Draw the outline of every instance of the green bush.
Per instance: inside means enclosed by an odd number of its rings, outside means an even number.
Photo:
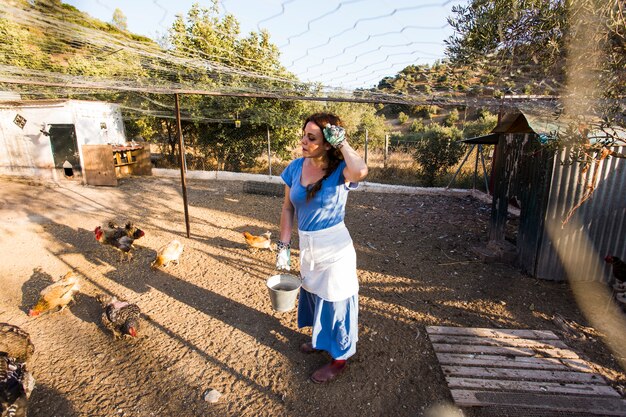
[[[465,123],[463,130],[463,138],[471,138],[488,134],[494,129],[497,123],[497,116],[485,111],[477,120]]]
[[[430,113],[429,106],[425,105],[417,105],[412,108],[412,114],[416,117],[430,119]]]
[[[400,112],[398,115],[398,120],[400,124],[404,124],[409,120],[409,116],[403,112]]]
[[[415,119],[412,123],[410,128],[410,132],[420,132],[424,131],[424,125],[422,120],[420,119]]]
[[[458,122],[459,118],[459,114],[458,110],[455,108],[450,111],[450,112],[444,119],[444,125],[449,127],[454,126],[455,123]]]
[[[452,127],[444,127],[436,124],[432,124],[427,127],[422,134],[414,134],[417,138],[415,145],[415,150],[413,157],[420,166],[420,170],[424,178],[425,186],[433,186],[437,174],[443,172],[456,164],[464,153],[464,145],[459,141],[462,136],[460,130]]]

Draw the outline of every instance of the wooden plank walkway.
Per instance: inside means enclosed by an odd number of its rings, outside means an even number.
[[[610,416],[626,416],[626,402],[606,381],[602,376],[594,372],[592,366],[576,354],[551,331],[428,326],[427,331],[456,405],[464,408],[469,406],[524,408],[557,412],[571,412]]]

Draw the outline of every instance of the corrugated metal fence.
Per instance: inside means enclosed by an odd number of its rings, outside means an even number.
[[[611,276],[610,265],[604,264],[603,259],[608,253],[626,260],[626,160],[610,157],[593,165],[586,170],[578,163],[563,165],[555,158],[553,166],[544,220],[546,226],[553,226],[564,232],[557,235],[543,233],[538,249],[535,276],[551,280],[565,280],[566,274],[556,249],[575,256],[577,268],[582,268],[576,273],[590,281],[608,281]],[[591,197],[576,209],[570,221],[575,226],[564,228],[560,227],[571,209],[580,203],[596,175],[596,188]],[[559,160],[565,160],[566,151],[562,152]],[[598,264],[603,273],[598,276]]]

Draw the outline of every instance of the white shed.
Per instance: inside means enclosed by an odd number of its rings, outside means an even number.
[[[84,165],[82,146],[92,144],[124,144],[126,140],[122,117],[119,105],[113,103],[77,100],[38,100],[34,101],[0,101],[0,174],[26,176],[36,176],[54,180],[58,178],[57,170],[61,170],[65,161],[72,164],[75,172],[82,173]]]

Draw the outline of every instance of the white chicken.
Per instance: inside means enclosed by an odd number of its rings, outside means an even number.
[[[152,268],[167,267],[171,261],[178,265],[180,257],[182,253],[184,248],[183,244],[179,241],[175,239],[169,243],[163,246],[158,250],[156,258],[151,264]]]

